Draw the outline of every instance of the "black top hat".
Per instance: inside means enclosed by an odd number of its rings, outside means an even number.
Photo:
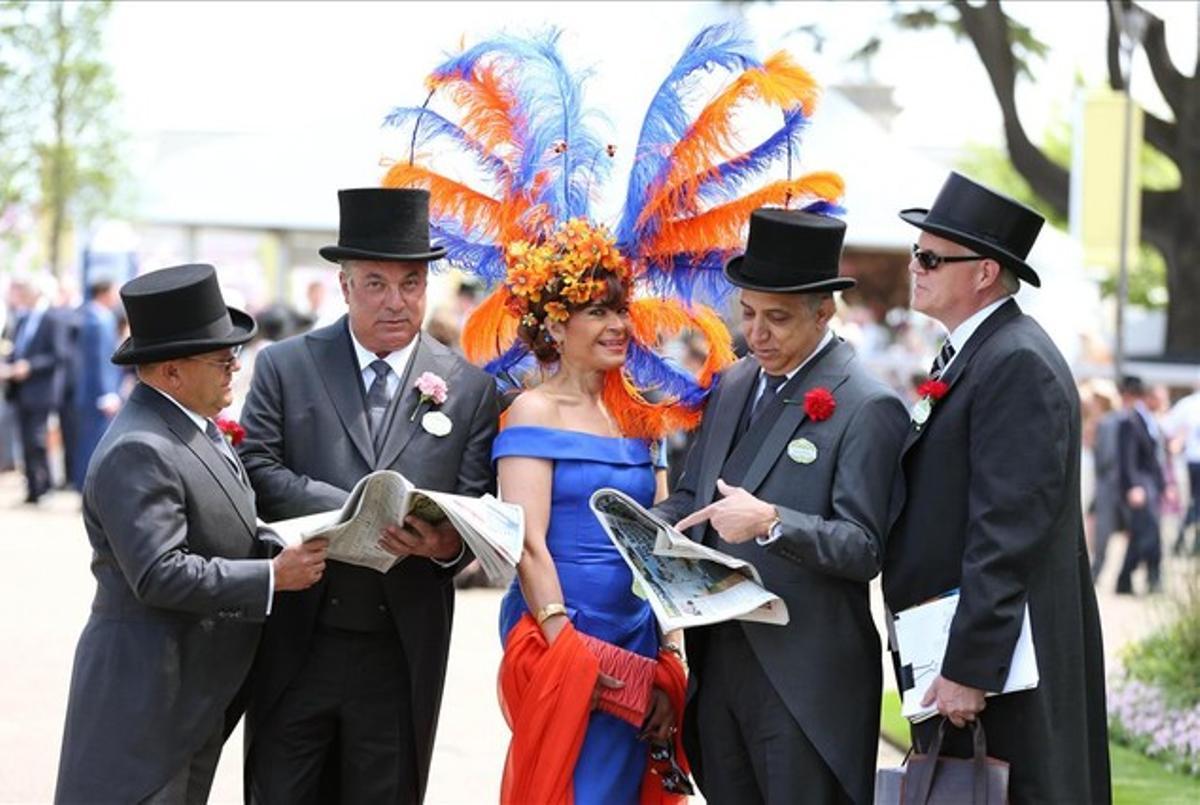
[[[191,264],[157,270],[131,280],[119,290],[132,334],[114,352],[111,361],[119,365],[143,364],[200,354],[245,343],[254,337],[258,329],[253,318],[244,312],[225,306],[214,267],[206,264]]]
[[[854,278],[839,276],[839,262],[846,225],[841,220],[822,215],[794,210],[761,208],[751,214],[746,253],[728,260],[723,271],[732,284],[750,290],[787,293],[812,293],[842,290],[855,286]]]
[[[322,257],[333,262],[348,260],[405,261],[437,260],[446,254],[446,247],[429,243],[429,192],[423,189],[373,188],[339,190],[338,195],[340,211],[339,240],[337,246],[324,246],[318,251]]]
[[[1036,287],[1040,287],[1040,278],[1025,260],[1044,223],[1043,216],[1023,204],[993,191],[955,172],[951,172],[930,209],[905,209],[899,214],[903,220],[921,229],[967,247],[1012,269],[1019,278]]]

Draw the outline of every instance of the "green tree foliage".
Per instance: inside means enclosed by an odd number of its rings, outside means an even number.
[[[111,2],[62,3],[9,0],[0,5],[0,82],[5,100],[0,115],[0,150],[4,179],[0,184],[0,208],[13,204],[29,205],[45,225],[45,259],[55,273],[61,273],[67,259],[63,252],[73,221],[82,222],[109,210],[121,177],[120,136],[113,121],[117,94],[112,72],[102,56],[104,27],[111,11]]]

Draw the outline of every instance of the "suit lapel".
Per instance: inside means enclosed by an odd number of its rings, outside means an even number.
[[[347,320],[343,317],[339,324],[310,334],[306,338],[306,343],[318,369],[317,373],[321,380],[346,433],[368,466],[375,466],[375,454],[369,431],[361,376],[349,334]]]
[[[774,421],[766,438],[739,484],[743,488],[752,493],[758,488],[787,446],[790,437],[805,419],[804,398],[810,390],[823,386],[833,393],[848,377],[846,367],[855,354],[851,346],[839,341],[792,387],[791,382],[780,391],[785,409]]]
[[[980,347],[984,343],[1005,324],[1019,316],[1022,312],[1015,301],[1011,298],[993,312],[976,330],[955,357],[941,379],[949,387],[946,396],[953,392],[954,384],[968,367],[971,360]],[[921,427],[911,422],[901,453],[901,459],[926,431],[937,413],[937,408],[945,402],[945,396],[933,406],[928,420]]]
[[[210,442],[208,438],[179,408],[157,391],[140,383],[131,395],[132,399],[154,410],[177,437],[201,462],[217,482],[228,498],[252,536],[256,533],[256,521],[252,493],[238,478],[229,463]]]
[[[429,336],[422,332],[396,394],[395,404],[390,407],[391,418],[378,461],[373,465],[376,469],[387,468],[393,464],[417,430],[422,427],[421,417],[429,411],[438,409],[429,403],[420,401],[421,395],[413,383],[425,372],[440,374],[447,380],[449,393],[453,393],[452,378],[446,376],[446,368],[442,365],[445,350]]]
[[[746,404],[758,378],[759,364],[754,358],[745,358],[731,369],[721,382],[721,389],[716,409],[712,415],[714,419],[712,435],[705,447],[702,459],[702,473],[697,483],[695,509],[699,510],[710,503],[714,497],[716,481],[724,465]],[[701,539],[698,533],[696,539]]]

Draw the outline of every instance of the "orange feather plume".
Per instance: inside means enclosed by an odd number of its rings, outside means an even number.
[[[497,357],[509,348],[515,340],[519,322],[508,308],[511,295],[506,286],[501,284],[472,311],[462,328],[461,345],[466,358],[473,363],[480,365]]]
[[[792,180],[782,180],[771,183],[737,199],[689,218],[667,221],[647,243],[643,252],[652,258],[691,252],[698,243],[710,248],[735,249],[741,245],[743,230],[753,210],[769,205],[782,205],[794,200],[819,198],[836,204],[844,192],[844,183],[840,176],[831,172],[814,172]]]
[[[447,89],[453,101],[463,112],[459,125],[486,149],[503,159],[510,168],[519,158],[516,148],[515,130],[520,121],[514,96],[504,76],[495,65],[480,65],[468,76],[455,74],[441,77],[430,77],[426,83],[430,90]]]
[[[465,229],[494,237],[502,230],[501,202],[462,183],[450,179],[419,165],[411,165],[404,162],[397,162],[390,167],[383,180],[383,186],[391,188],[410,187],[420,187],[430,190],[430,212],[434,219],[452,217],[461,222]]]
[[[657,347],[658,338],[674,336],[684,329],[692,329],[700,333],[709,345],[708,356],[696,380],[703,389],[709,387],[715,374],[730,365],[736,360],[730,335],[719,315],[707,305],[693,304],[689,308],[676,299],[663,299],[651,297],[635,300],[630,304],[629,312],[633,338],[649,348]]]
[[[818,94],[818,85],[811,75],[793,61],[787,53],[781,51],[768,59],[761,68],[747,69],[701,111],[693,124],[673,149],[670,160],[670,169],[639,215],[638,227],[654,216],[668,217],[677,211],[695,209],[696,192],[704,180],[717,177],[716,165],[739,154],[733,112],[740,103],[756,99],[786,110],[800,106],[806,116],[812,113]]]
[[[679,430],[691,430],[698,426],[703,412],[699,409],[690,410],[678,405],[648,402],[620,369],[616,368],[605,372],[602,398],[606,408],[615,420],[622,435],[628,438],[658,439],[671,432]]]

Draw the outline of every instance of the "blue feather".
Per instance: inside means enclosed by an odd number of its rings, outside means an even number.
[[[440,114],[427,108],[417,107],[396,107],[384,119],[383,126],[398,128],[410,122],[417,127],[416,144],[423,146],[438,137],[446,137],[457,143],[474,156],[481,167],[488,171],[492,179],[497,182],[503,182],[510,174],[508,166],[458,125],[448,120]]]
[[[751,42],[743,38],[733,25],[719,25],[704,28],[688,45],[657,91],[648,108],[642,124],[626,195],[623,213],[616,231],[619,240],[626,242],[638,239],[643,233],[635,231],[636,223],[645,205],[647,197],[667,166],[670,150],[684,134],[692,122],[683,105],[686,80],[699,70],[713,70],[717,68],[737,70],[760,65],[751,52]]]
[[[686,304],[700,302],[718,307],[724,304],[733,289],[724,275],[724,264],[730,256],[727,252],[714,250],[700,254],[682,253],[648,262],[643,281],[650,292],[655,296],[678,299]]]
[[[691,375],[641,344],[635,342],[630,344],[624,368],[627,374],[637,388],[644,393],[648,392],[667,401],[676,401],[689,408],[695,408],[702,404],[709,391],[699,385]]]
[[[471,239],[454,219],[443,219],[431,223],[430,230],[432,239],[447,248],[446,263],[473,274],[477,276],[490,286],[504,278],[506,269],[501,247],[491,243],[482,243]]]
[[[800,133],[809,121],[799,107],[784,113],[784,125],[761,143],[738,157],[716,166],[717,174],[703,181],[698,188],[698,196],[702,201],[714,203],[732,200],[747,181],[765,174],[778,159],[787,155],[790,146],[795,147],[798,143]]]
[[[518,119],[526,123],[518,144],[519,159],[514,171],[513,190],[530,192],[536,177],[544,171],[552,178],[534,201],[548,205],[550,213],[559,220],[588,215],[590,186],[607,172],[609,161],[594,159],[604,146],[588,125],[595,114],[584,110],[581,91],[584,74],[572,74],[564,63],[558,49],[559,31],[553,30],[529,41],[502,36],[484,41],[451,58],[434,70],[435,78],[469,74],[482,59],[491,58],[509,62],[514,80],[512,86]],[[554,153],[554,146],[559,140],[568,144],[565,153]]]
[[[802,208],[802,211],[822,215],[833,217],[840,217],[845,215],[847,211],[845,207],[821,199],[810,204]]]
[[[496,378],[498,390],[502,393],[506,393],[524,388],[526,379],[537,367],[537,361],[522,340],[517,340],[501,355],[484,365],[483,370]]]

